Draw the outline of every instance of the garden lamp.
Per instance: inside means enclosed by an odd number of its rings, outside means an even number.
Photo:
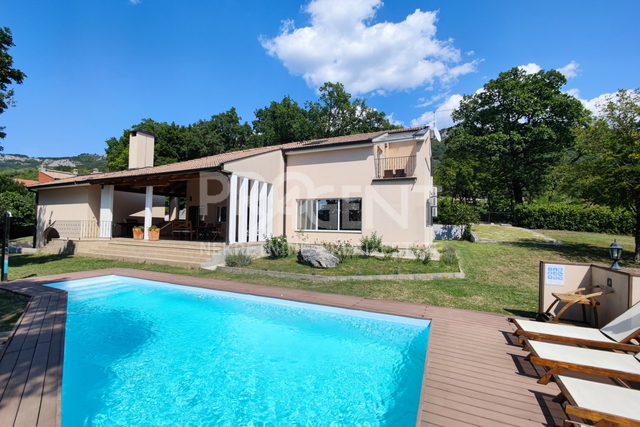
[[[613,270],[619,270],[622,268],[618,265],[618,261],[621,259],[622,251],[622,247],[614,238],[614,242],[609,246],[610,258],[613,262],[613,263],[610,268]]]

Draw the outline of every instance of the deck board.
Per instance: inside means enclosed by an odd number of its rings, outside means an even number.
[[[346,308],[431,319],[432,323],[417,424],[421,427],[434,426],[560,426],[565,416],[561,406],[551,400],[559,392],[555,384],[543,386],[536,383],[540,372],[523,359],[526,355],[511,336],[512,330],[502,315],[391,301],[384,301],[284,288],[271,287],[126,269],[110,269],[101,271],[72,273],[13,281],[0,287],[31,296],[27,309],[15,328],[13,336],[0,351],[0,426],[25,427],[37,426],[60,427],[61,383],[67,301],[67,293],[42,284],[114,274],[233,292],[287,299]]]

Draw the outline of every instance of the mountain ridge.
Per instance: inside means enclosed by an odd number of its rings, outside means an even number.
[[[0,172],[15,170],[16,171],[22,170],[37,169],[43,166],[47,168],[63,170],[80,169],[98,169],[104,172],[107,168],[107,162],[106,155],[83,153],[75,156],[53,157],[32,157],[20,154],[8,154],[0,153]]]

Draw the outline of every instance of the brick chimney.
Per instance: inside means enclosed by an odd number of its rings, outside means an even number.
[[[128,169],[134,169],[138,168],[151,167],[154,165],[154,154],[155,134],[139,128],[130,129],[129,161]]]

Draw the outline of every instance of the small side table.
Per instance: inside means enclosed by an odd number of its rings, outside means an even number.
[[[570,292],[564,293],[551,293],[556,299],[549,307],[546,311],[546,313],[550,313],[552,308],[558,303],[561,302],[566,304],[558,313],[553,320],[554,323],[558,323],[562,315],[567,309],[575,304],[582,305],[583,319],[586,323],[586,306],[590,305],[593,309],[595,325],[599,329],[599,323],[597,311],[597,305],[600,303],[595,299],[601,295],[613,293],[613,290],[604,289],[597,286],[591,288],[580,288]],[[600,291],[584,294],[583,291],[587,291],[587,289],[591,292],[597,289]]]

